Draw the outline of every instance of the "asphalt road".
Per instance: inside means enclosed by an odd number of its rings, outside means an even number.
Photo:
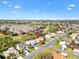
[[[57,41],[61,39],[60,38],[65,36],[67,34],[63,34],[59,39],[55,39],[48,43],[40,47],[36,50],[34,51],[24,58],[25,59],[32,59],[35,55],[39,54],[37,53],[41,51],[45,48],[50,47],[56,50],[56,51],[63,52],[65,53],[76,57],[79,58],[79,55],[77,55],[73,53],[67,51],[63,51],[60,49],[58,49],[53,46],[50,45],[52,45],[52,43]]]
[[[56,39],[55,39],[48,43],[40,47],[36,50],[34,51],[24,58],[25,59],[32,59],[33,56],[37,55],[39,51],[43,50],[45,48],[49,47],[52,43],[57,41],[60,40],[61,37],[64,37],[65,35],[64,33],[60,38]]]
[[[79,58],[79,55],[77,55],[73,53],[66,51],[64,51],[60,49],[58,49],[53,46],[50,47],[52,48],[59,52],[63,52],[69,55],[71,55],[77,58]]]

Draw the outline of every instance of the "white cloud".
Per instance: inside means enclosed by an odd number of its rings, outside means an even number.
[[[15,5],[14,8],[17,9],[21,8],[21,6],[19,5]]]
[[[40,10],[35,10],[36,13],[40,12],[38,11]]]
[[[69,4],[67,7],[68,10],[72,10],[76,5],[77,4]]]
[[[67,8],[68,10],[72,10],[72,8],[70,7]]]
[[[73,4],[69,4],[71,5],[68,5],[68,7],[75,7],[77,5]]]
[[[10,2],[6,1],[2,1],[3,4],[8,4]]]
[[[2,3],[7,5],[9,7],[13,7],[12,4],[11,4],[7,1],[2,1]]]

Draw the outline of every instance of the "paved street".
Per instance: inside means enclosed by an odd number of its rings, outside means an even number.
[[[77,55],[73,53],[67,51],[63,51],[60,49],[58,49],[53,46],[50,47],[56,50],[56,51],[63,52],[65,53],[76,57],[79,58],[79,55]]]
[[[65,36],[67,34],[63,34],[59,39],[55,39],[48,43],[40,47],[38,47],[40,48],[34,51],[24,58],[25,59],[32,59],[32,57],[36,55],[36,53],[37,55],[39,51],[43,50],[43,49],[51,46],[52,43],[57,41],[61,39],[60,38]],[[79,58],[79,56],[73,53],[71,53],[67,51],[63,51],[60,49],[56,49],[53,45],[51,48],[55,49],[56,51],[63,52],[65,53],[76,57]]]
[[[32,57],[36,55],[37,54],[39,54],[37,53],[45,48],[49,47],[52,43],[57,41],[61,39],[60,38],[65,36],[65,34],[63,34],[59,39],[55,39],[48,43],[40,47],[38,47],[40,48],[34,51],[24,58],[25,59],[32,59]]]

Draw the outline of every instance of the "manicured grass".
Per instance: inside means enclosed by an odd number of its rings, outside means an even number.
[[[22,58],[23,57],[27,56],[25,54],[21,54]]]
[[[26,40],[26,36],[20,35],[18,36],[12,36],[13,40],[15,40],[21,43],[25,41]]]
[[[52,53],[55,51],[51,48],[45,48],[45,49],[41,51],[31,59],[43,59],[41,58],[46,59],[52,59]]]
[[[65,51],[67,51],[71,53],[73,53],[73,50],[70,48],[66,48]]]
[[[15,44],[19,42],[13,40],[10,36],[3,36],[1,37],[0,38],[0,52],[2,52],[6,50],[10,47],[15,45]]]
[[[28,52],[29,50],[29,54],[30,53],[34,51],[36,49],[32,48],[29,48]]]
[[[76,56],[69,55],[65,58],[68,59],[79,59],[79,58],[74,57]]]
[[[5,35],[1,33],[0,34],[0,39],[2,36],[2,38],[6,36],[8,37],[9,36],[14,40],[20,42],[24,42],[26,38],[26,35],[19,35],[17,36]]]
[[[22,43],[26,40],[30,40],[34,39],[35,35],[28,34],[27,36],[26,34],[24,35],[12,36],[13,39],[21,43]]]
[[[57,42],[52,43],[52,45],[56,48],[60,49],[61,47],[59,44],[58,40]]]

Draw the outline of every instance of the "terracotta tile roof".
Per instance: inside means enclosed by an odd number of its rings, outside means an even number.
[[[65,59],[65,56],[59,53],[55,53],[57,52],[53,53],[53,59]]]

